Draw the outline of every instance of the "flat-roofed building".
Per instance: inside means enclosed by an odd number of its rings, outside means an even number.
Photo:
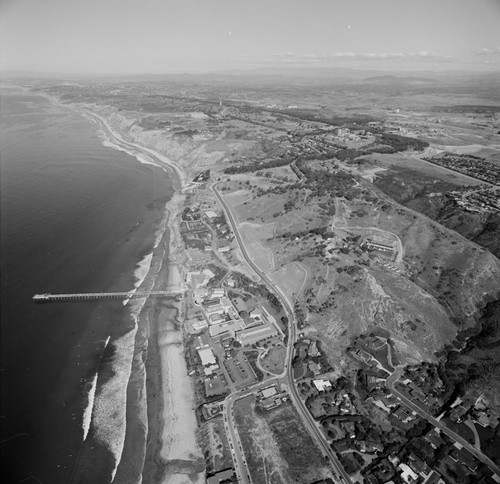
[[[244,324],[242,320],[232,320],[230,321],[225,321],[218,324],[211,325],[209,328],[210,336],[213,338],[219,338],[227,336],[235,337],[235,333],[243,329],[244,328]]]
[[[198,350],[198,349],[205,348],[209,347],[209,342],[207,337],[203,334],[197,337],[197,344],[195,348]]]
[[[262,317],[265,323],[276,325],[276,320],[267,310],[263,305],[260,309],[261,309]]]
[[[221,315],[225,313],[225,311],[223,307],[219,305],[215,305],[213,306],[207,307],[205,311],[208,316],[216,314],[221,314]]]
[[[268,398],[273,396],[277,394],[278,392],[277,388],[275,386],[271,386],[264,389],[261,392],[263,398]]]
[[[221,296],[220,299],[220,304],[224,309],[228,310],[234,307],[230,300],[227,296]]]
[[[220,298],[224,296],[225,294],[225,290],[222,288],[216,288],[212,289],[212,298]]]
[[[203,365],[204,366],[209,366],[215,364],[216,364],[216,359],[214,354],[213,353],[211,348],[202,348],[197,350]]]
[[[205,214],[207,218],[211,220],[217,218],[218,216],[219,215],[215,212],[211,210],[207,210],[209,211],[205,211]]]
[[[332,388],[331,382],[329,380],[317,379],[318,380],[313,380],[313,383],[317,390],[320,392],[324,391],[329,390]]]
[[[223,322],[225,319],[223,315],[218,313],[214,313],[216,314],[212,314],[209,316],[210,324],[217,324]]]
[[[234,469],[233,468],[222,471],[220,471],[213,475],[209,477],[207,477],[207,484],[219,484],[223,482],[228,482],[234,477],[235,473]]]
[[[236,336],[237,341],[244,346],[252,345],[253,344],[264,339],[272,337],[278,335],[278,332],[274,326],[270,325],[261,325],[259,326],[253,327],[242,330],[237,333]]]
[[[208,324],[206,320],[204,319],[202,320],[196,320],[191,323],[194,330],[197,331],[202,331],[202,330],[207,328],[208,326]]]

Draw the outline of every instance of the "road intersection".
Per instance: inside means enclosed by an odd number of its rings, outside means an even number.
[[[351,483],[351,479],[326,440],[317,424],[300,397],[294,382],[292,362],[297,326],[293,309],[288,300],[279,287],[271,279],[267,277],[248,255],[234,216],[227,204],[217,189],[217,182],[210,188],[226,214],[227,220],[231,226],[241,252],[245,260],[252,269],[278,298],[285,310],[289,321],[288,332],[287,352],[284,370],[281,375],[265,380],[258,385],[267,386],[271,385],[273,381],[279,381],[288,387],[291,400],[314,440],[337,474],[341,476],[342,482]],[[243,468],[243,459],[240,442],[235,429],[233,419],[227,417],[231,414],[234,402],[245,395],[239,391],[228,396],[225,401],[225,415],[232,445],[236,455],[235,463],[238,468],[237,473],[243,478],[242,482],[251,482],[248,477],[244,478],[245,473],[249,476],[246,463]],[[249,388],[252,392],[256,391],[255,386]]]

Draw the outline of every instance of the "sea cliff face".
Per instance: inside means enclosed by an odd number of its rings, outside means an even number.
[[[110,107],[94,107],[93,110],[106,119],[110,126],[120,134],[124,140],[149,148],[167,157],[178,164],[189,176],[213,164],[223,161],[227,155],[224,151],[208,151],[206,143],[213,136],[201,134],[182,135],[166,129],[145,129],[139,126],[140,116],[131,112],[126,115]]]

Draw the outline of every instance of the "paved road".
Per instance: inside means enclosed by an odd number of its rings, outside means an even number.
[[[343,478],[345,483],[351,483],[350,477],[344,469],[337,457],[330,447],[299,394],[294,382],[292,362],[294,344],[296,340],[296,322],[294,312],[287,299],[278,286],[264,274],[252,260],[247,253],[236,222],[230,209],[217,190],[215,183],[211,188],[215,196],[220,203],[226,215],[228,221],[231,225],[236,239],[242,254],[246,261],[255,273],[260,276],[262,280],[276,295],[285,309],[289,322],[289,329],[286,360],[284,371],[278,378],[286,378],[287,384],[292,401],[318,446],[322,451],[324,456],[328,457],[334,470]],[[228,404],[228,409],[232,409],[232,403],[237,399],[235,394],[235,399],[229,399]],[[268,385],[271,380],[266,380],[264,383]]]
[[[409,408],[433,425],[438,428],[456,442],[460,444],[465,448],[479,460],[485,464],[495,473],[500,476],[500,469],[494,462],[463,438],[454,432],[441,422],[430,415],[394,388],[394,384],[401,376],[404,370],[403,368],[399,367],[386,381],[386,387],[401,401]]]

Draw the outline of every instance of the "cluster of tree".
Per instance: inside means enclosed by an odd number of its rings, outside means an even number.
[[[247,360],[251,366],[253,370],[259,381],[262,381],[264,377],[263,373],[257,365],[256,361],[259,355],[259,351],[255,350],[256,351],[245,351],[244,354]]]
[[[290,158],[278,158],[265,162],[254,162],[246,165],[232,166],[225,169],[224,172],[226,174],[233,174],[246,173],[253,172],[259,170],[284,166],[291,164],[295,160]]]
[[[328,227],[319,227],[308,230],[306,230],[293,233],[289,231],[285,232],[278,237],[291,239],[297,237],[301,238],[316,235],[320,235],[324,238],[332,237],[333,233],[328,230]]]
[[[280,312],[282,309],[281,303],[280,301],[275,294],[270,291],[266,285],[261,284],[262,285],[257,285],[259,294],[267,299],[270,304],[275,311]]]
[[[193,181],[196,182],[203,182],[209,179],[210,177],[210,171],[211,170],[207,169],[196,176]]]
[[[390,146],[394,151],[391,152],[398,152],[405,151],[411,149],[420,151],[429,146],[429,142],[422,141],[415,138],[407,137],[395,134],[383,133],[380,138],[380,141],[382,144]],[[372,151],[377,152],[376,149]]]
[[[351,117],[343,116],[338,116],[326,117],[322,114],[318,114],[318,111],[312,111],[297,109],[292,110],[294,111],[287,111],[287,115],[290,117],[296,118],[308,121],[318,122],[333,126],[345,126],[347,125],[355,127],[358,129],[365,129],[361,127],[366,125],[370,122],[377,121],[376,119],[368,115],[358,114]],[[273,109],[266,110],[278,114],[283,114],[280,110]]]
[[[351,189],[354,184],[354,180],[353,176],[343,171],[332,172],[327,170],[316,170],[309,167],[304,161],[301,161],[296,164],[307,179],[307,187],[312,191],[312,195],[320,197],[325,196],[330,196],[334,193],[345,195],[348,190]]]
[[[457,394],[463,395],[470,384],[481,380],[487,383],[490,378],[494,378],[500,370],[500,354],[497,350],[500,343],[500,300],[495,300],[487,304],[482,312],[482,316],[474,327],[459,332],[457,336],[457,346],[463,349],[458,350],[452,345],[446,345],[444,349],[436,355],[444,357],[438,368],[439,375],[445,386],[449,396],[448,401]]]

